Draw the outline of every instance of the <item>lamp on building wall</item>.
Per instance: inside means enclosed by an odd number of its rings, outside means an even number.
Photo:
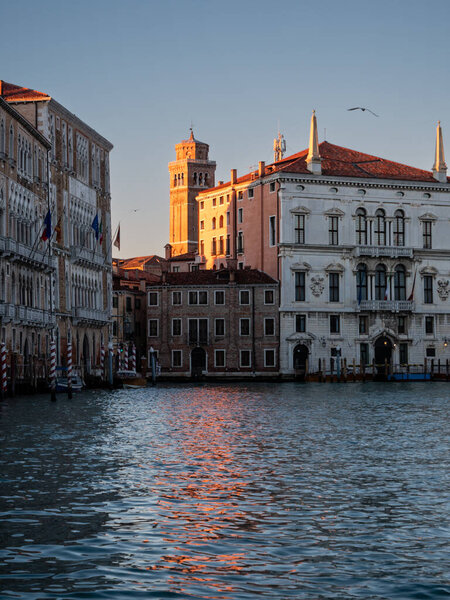
[[[448,346],[448,342],[447,338],[444,338],[444,347],[446,348]]]

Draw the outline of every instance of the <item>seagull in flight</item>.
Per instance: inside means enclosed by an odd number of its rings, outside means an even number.
[[[354,108],[350,108],[346,110],[351,111],[357,110],[366,111],[366,110],[372,114],[377,117],[379,117],[379,115],[378,115],[368,108],[364,107],[352,107]]]

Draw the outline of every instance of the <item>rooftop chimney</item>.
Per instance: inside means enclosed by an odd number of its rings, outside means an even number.
[[[313,110],[311,121],[310,133],[309,150],[306,161],[307,169],[312,173],[316,175],[321,175],[322,171],[321,164],[321,159],[319,151],[318,137],[317,126],[317,120],[315,114],[315,110]]]
[[[233,184],[235,184],[237,180],[237,170],[235,169],[231,169],[230,183]]]
[[[445,162],[443,140],[442,134],[442,130],[440,125],[440,121],[438,121],[436,136],[435,161],[432,169],[433,171],[433,177],[438,181],[442,183],[447,183],[447,166]]]
[[[172,248],[171,244],[166,244],[165,247],[165,259],[168,260],[172,257]]]
[[[265,162],[263,161],[259,161],[258,167],[259,177],[263,177],[265,174]]]

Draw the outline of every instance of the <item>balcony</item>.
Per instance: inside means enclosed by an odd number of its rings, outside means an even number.
[[[362,300],[358,306],[359,310],[364,311],[376,311],[399,312],[410,312],[414,310],[414,302],[406,300],[395,301],[389,300]]]
[[[15,318],[15,309],[16,309],[15,305],[7,303],[1,302],[0,305],[0,317],[7,319],[11,319]]]
[[[48,255],[48,252],[43,252],[39,250],[34,250],[29,246],[8,237],[0,236],[0,253],[2,253],[10,255],[11,260],[17,260],[38,269],[55,269],[55,258]]]
[[[53,326],[56,321],[56,317],[48,311],[40,309],[30,307],[20,306],[15,307],[15,319],[23,324],[35,325],[42,326]]]
[[[359,246],[355,247],[355,256],[383,257],[396,258],[413,258],[413,248],[401,246],[366,246]]]
[[[82,246],[71,246],[71,259],[73,263],[78,264],[84,264],[90,266],[94,265],[98,268],[101,268],[105,266],[105,256],[97,251],[94,251]]]
[[[72,317],[79,320],[93,322],[100,324],[109,323],[109,318],[108,311],[89,308],[77,307],[72,307]]]

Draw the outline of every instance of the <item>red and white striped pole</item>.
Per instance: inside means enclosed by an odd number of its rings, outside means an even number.
[[[128,370],[128,364],[129,366],[128,357],[128,344],[125,344],[124,351],[124,369],[127,370]]]
[[[134,343],[132,344],[131,353],[131,367],[133,371],[136,371],[136,348]]]
[[[6,347],[5,343],[1,343],[0,351],[1,367],[1,396],[3,400],[6,396],[7,390],[7,375],[6,352]]]
[[[56,400],[56,345],[54,340],[52,337],[50,345],[50,376],[51,396],[51,400],[54,401]]]
[[[101,378],[105,377],[104,376],[105,360],[105,348],[102,344],[101,346],[100,353],[100,364]]]
[[[68,398],[71,399],[72,397],[72,346],[71,342],[68,342],[67,349],[67,378],[68,394]]]

